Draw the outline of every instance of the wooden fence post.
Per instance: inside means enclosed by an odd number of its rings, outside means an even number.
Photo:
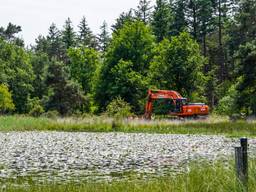
[[[248,155],[247,150],[248,142],[247,138],[241,138],[240,141],[241,147],[235,147],[235,160],[237,176],[239,180],[244,186],[247,192],[248,190]]]

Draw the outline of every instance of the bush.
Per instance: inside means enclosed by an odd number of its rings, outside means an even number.
[[[108,105],[106,111],[107,115],[114,117],[120,118],[127,117],[132,115],[131,108],[131,106],[125,101],[120,97],[117,97],[117,98],[111,101]]]
[[[27,110],[28,108],[29,115],[35,117],[39,117],[41,115],[45,112],[43,107],[41,103],[41,101],[38,97],[34,97],[34,98],[31,99],[31,98],[28,99]]]
[[[60,115],[58,111],[56,110],[52,110],[48,111],[41,116],[48,118],[55,119]]]
[[[29,115],[34,117],[38,117],[44,113],[44,108],[40,105],[36,105],[30,110]]]
[[[9,91],[8,87],[6,85],[2,84],[0,84],[0,112],[3,113],[7,111],[11,111],[15,109],[15,106],[13,102],[11,93]]]
[[[236,98],[238,93],[237,92],[236,87],[237,86],[233,85],[229,88],[227,95],[220,99],[219,103],[216,109],[216,113],[222,115],[231,115],[237,112],[238,112],[236,108],[237,108],[235,102],[236,102]]]

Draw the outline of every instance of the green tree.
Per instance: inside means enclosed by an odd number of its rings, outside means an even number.
[[[97,44],[96,39],[88,25],[87,21],[85,17],[84,16],[78,26],[79,30],[78,37],[78,42],[79,46],[83,47],[96,48],[97,48]]]
[[[216,111],[218,114],[225,115],[230,115],[230,116],[234,114],[238,111],[238,109],[236,105],[236,100],[238,96],[237,86],[238,85],[234,84],[228,89],[228,93],[223,97],[220,100],[217,107],[216,106]]]
[[[187,30],[188,22],[186,18],[187,4],[187,0],[176,0],[171,3],[171,8],[173,15],[173,23],[171,24],[170,29],[172,35],[177,35],[181,32],[183,32],[186,28]]]
[[[131,9],[127,12],[125,12],[121,13],[119,17],[117,18],[115,23],[111,26],[113,33],[117,32],[120,28],[121,29],[126,22],[130,22],[135,21],[134,13],[132,9]]]
[[[47,69],[49,65],[49,59],[46,53],[41,52],[31,53],[31,62],[33,69],[33,70],[35,77],[32,84],[34,89],[32,94],[30,95],[33,97],[37,97],[40,99],[42,99],[45,94],[47,94],[47,87],[45,83],[46,78],[47,74]]]
[[[32,45],[32,50],[34,50],[35,52],[46,53],[47,55],[49,48],[49,42],[46,37],[45,37],[41,35],[40,35],[36,38],[35,43],[36,43],[33,47]]]
[[[173,37],[171,41],[167,39],[163,40],[155,49],[155,56],[150,66],[149,79],[150,77],[152,86],[156,87],[160,89],[176,90],[182,94],[182,95],[191,97],[195,93],[201,89],[202,89],[202,82],[203,80],[202,67],[205,61],[205,59],[201,56],[199,47],[197,43],[192,39],[188,33],[183,32],[178,37]]]
[[[136,17],[138,18],[146,24],[148,24],[150,21],[152,12],[150,11],[152,10],[151,1],[149,0],[140,0],[138,7],[137,5],[137,10],[135,12]]]
[[[75,34],[72,24],[72,22],[69,17],[65,22],[64,28],[62,32],[62,40],[66,49],[69,49],[70,47],[74,47],[76,43],[76,32]]]
[[[48,70],[48,74],[46,79],[46,83],[49,89],[48,92],[48,96],[49,98],[45,108],[48,110],[56,110],[62,115],[64,115],[69,114],[81,109],[84,103],[84,97],[79,85],[78,85],[73,82],[68,80],[68,75],[64,69],[64,63],[53,60],[50,64]]]
[[[20,47],[10,43],[8,43],[0,39],[0,83],[5,83],[9,88],[13,95],[13,100],[16,107],[16,112],[23,113],[27,111],[26,104],[29,96],[33,90],[32,83],[34,76],[31,63],[30,62],[30,58],[28,53],[26,53],[24,49]]]
[[[0,27],[0,37],[7,41],[23,47],[24,45],[24,41],[18,37],[16,37],[16,34],[20,33],[22,31],[21,26],[15,25],[11,23],[8,23],[7,27],[6,28],[6,29],[2,27]]]
[[[101,32],[98,36],[99,46],[99,50],[103,52],[103,54],[106,50],[109,44],[110,40],[110,36],[107,28],[107,24],[105,20],[100,28]]]
[[[13,111],[15,108],[15,106],[13,102],[11,93],[9,91],[8,87],[6,85],[2,84],[0,84],[0,110],[1,114],[6,112],[9,111]]]
[[[255,99],[256,91],[256,75],[255,77],[256,71],[256,41],[251,42],[246,44],[240,47],[238,52],[237,55],[237,63],[239,71],[238,71],[241,75],[240,79],[240,83],[237,88],[239,96],[238,95],[237,102],[239,109],[244,110],[248,115],[251,114],[256,115],[256,97]]]
[[[82,48],[72,48],[68,50],[68,56],[70,60],[70,68],[71,78],[79,83],[82,87],[84,92],[87,94],[92,92],[93,86],[95,82],[96,75],[96,71],[99,66],[100,60],[99,62],[99,57],[98,52],[91,48],[84,48],[80,47]]]
[[[170,12],[171,14],[171,10],[169,5],[167,1],[165,0],[157,0],[156,3],[156,5],[153,12],[152,21],[152,28],[154,33],[156,37],[158,42],[162,41],[163,39],[169,35],[169,31],[172,18]]]
[[[214,19],[213,15],[214,11],[212,3],[212,0],[198,0],[199,9],[198,12],[199,30],[200,35],[203,49],[203,55],[206,56],[207,52],[207,44],[206,39],[208,34],[213,31],[214,27]]]
[[[129,22],[125,23],[123,27],[115,33],[113,34],[113,38],[109,46],[109,48],[106,54],[106,59],[101,71],[100,78],[96,95],[96,99],[100,105],[103,109],[109,102],[118,96],[121,96],[124,100],[132,105],[136,111],[140,111],[142,107],[140,103],[141,101],[146,95],[147,86],[145,86],[146,82],[146,75],[148,71],[149,65],[152,58],[152,49],[154,45],[154,38],[149,27],[145,26],[144,22],[138,21],[133,22]]]
[[[236,14],[236,19],[237,29],[239,32],[238,41],[239,39],[238,43],[245,43],[254,40],[256,37],[256,28],[255,24],[256,14],[256,0],[240,0],[239,3],[239,8],[237,16]]]
[[[213,30],[216,26],[214,24],[214,7],[212,2],[214,2],[211,0],[190,0],[189,4],[188,5],[188,9],[187,13],[188,23],[191,30],[191,32],[193,36],[197,41],[201,43],[203,55],[206,56],[207,52],[207,44],[206,38],[209,33],[213,31]]]
[[[64,45],[61,39],[61,33],[58,29],[54,23],[50,26],[49,31],[47,36],[47,40],[49,44],[48,48],[47,53],[50,59],[55,58],[56,58],[60,60],[64,58],[65,52]]]

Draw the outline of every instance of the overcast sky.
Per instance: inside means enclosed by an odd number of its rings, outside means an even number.
[[[70,17],[76,30],[78,24],[83,16],[85,16],[90,27],[94,33],[98,33],[100,25],[102,24],[105,19],[109,27],[113,24],[115,20],[123,11],[127,11],[131,8],[136,8],[138,4],[139,0],[1,0],[0,13],[0,26],[6,26],[9,22],[13,23],[22,27],[22,33],[19,34],[25,41],[26,45],[33,44],[35,39],[39,34],[46,35],[49,27],[51,23],[55,22],[60,29],[63,25],[65,20]]]

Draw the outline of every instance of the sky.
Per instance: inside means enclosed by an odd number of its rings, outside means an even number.
[[[115,20],[122,12],[127,11],[131,8],[136,8],[140,0],[0,0],[1,5],[0,8],[0,26],[6,27],[9,22],[18,25],[22,26],[22,32],[18,35],[25,40],[26,45],[34,44],[36,38],[40,35],[47,35],[48,29],[51,24],[54,23],[61,29],[64,24],[65,20],[70,17],[73,23],[74,28],[76,29],[82,17],[85,16],[89,25],[91,29],[96,35],[100,32],[99,28],[102,24],[104,20],[108,23],[109,29],[111,25],[115,22]]]

